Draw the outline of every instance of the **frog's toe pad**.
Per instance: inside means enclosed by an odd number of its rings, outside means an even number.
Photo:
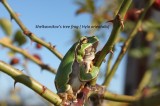
[[[63,105],[66,106],[70,106],[70,103],[68,102],[64,102]]]

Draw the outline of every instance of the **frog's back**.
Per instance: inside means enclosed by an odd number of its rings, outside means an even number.
[[[69,50],[64,57],[61,62],[58,69],[55,79],[55,84],[57,89],[58,89],[63,86],[67,84],[69,81],[69,77],[72,71],[72,66],[74,62],[75,54],[75,50],[77,46],[77,43],[75,43]]]

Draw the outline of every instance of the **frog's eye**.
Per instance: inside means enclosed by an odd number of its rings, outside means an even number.
[[[83,38],[82,38],[80,42],[81,42],[81,44],[87,43],[88,41],[89,40],[85,37]]]

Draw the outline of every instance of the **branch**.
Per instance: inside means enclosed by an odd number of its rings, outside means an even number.
[[[154,0],[148,0],[147,2],[144,10],[140,17],[131,33],[129,35],[127,39],[122,47],[120,54],[119,54],[117,59],[116,60],[116,61],[107,77],[107,79],[105,83],[103,83],[107,86],[108,86],[117,69],[119,65],[120,62],[128,49],[132,40],[135,36],[142,23],[142,21],[145,15],[149,8],[152,4]]]
[[[40,66],[42,69],[45,69],[49,71],[50,72],[55,74],[56,72],[57,71],[53,68],[45,64],[40,60],[31,55],[27,52],[22,49],[12,45],[8,38],[6,37],[1,39],[0,40],[0,44],[6,47],[11,49],[12,50],[21,54],[25,57],[29,59]]]
[[[105,73],[106,71],[105,76],[105,77],[104,81],[102,85],[104,85],[105,81],[106,83],[107,75],[110,73],[111,69],[111,64],[113,56],[113,53],[110,53],[107,64],[106,69]]]
[[[101,94],[98,92],[94,91],[90,93],[89,96],[94,96],[99,95],[97,96],[102,98],[101,99],[109,100],[119,102],[124,102],[132,104],[131,106],[156,106],[160,104],[160,98],[159,100],[160,96],[160,92],[159,91],[154,93],[154,94],[151,95],[146,97],[135,96],[121,95],[116,94],[108,92],[109,91],[106,91],[102,94]]]
[[[23,31],[23,33],[27,36],[33,41],[35,41],[35,42],[40,44],[47,48],[48,49],[54,54],[61,60],[62,60],[63,56],[54,48],[56,47],[51,47],[53,46],[49,43],[47,43],[43,40],[37,37],[36,35],[29,31],[21,21],[13,10],[7,2],[7,0],[1,0],[0,2],[2,2],[2,3],[6,9],[7,9],[10,14],[10,15],[16,22]]]
[[[115,44],[116,40],[116,39],[118,36],[120,32],[120,29],[123,23],[122,19],[120,18],[124,18],[125,15],[127,10],[128,10],[128,9],[130,5],[132,0],[123,0],[123,1],[120,7],[119,11],[116,16],[114,20],[112,20],[113,22],[113,28],[110,36],[107,42],[100,52],[97,53],[95,58],[95,62],[94,65],[98,67],[100,67],[100,66],[102,63],[104,59],[107,54],[107,53],[112,52],[112,50]],[[91,85],[95,85],[97,78],[96,78],[90,82]]]
[[[136,102],[139,98],[135,96],[121,95],[116,94],[106,91],[102,94],[99,93],[95,91],[92,92],[88,95],[91,96],[100,95],[98,96],[102,98],[101,99],[109,100],[119,102],[124,102],[131,103]]]
[[[42,85],[38,82],[32,78],[24,74],[19,70],[14,68],[10,65],[7,64],[2,61],[0,61],[0,70],[5,73],[12,77],[15,81],[16,82],[14,83],[19,82],[25,85],[36,92],[41,96],[52,103],[56,105],[60,105],[61,101],[62,101],[57,94],[54,93],[47,88]]]
[[[106,75],[106,77],[109,72],[110,74],[110,69],[113,57],[113,53],[110,53],[107,64]]]
[[[160,92],[156,92],[156,93],[150,96],[142,98],[137,101],[136,101],[131,105],[136,106],[158,106],[160,103]]]
[[[99,55],[96,56],[96,61],[95,66],[100,67],[100,66],[102,63],[104,59],[107,54],[108,53],[113,50],[111,49],[114,47],[116,39],[120,32],[120,29],[122,25],[122,20],[124,17],[126,13],[126,12],[128,9],[130,5],[132,0],[123,0],[123,1],[118,13],[113,21],[113,28],[110,36],[107,42],[101,51]]]
[[[140,83],[139,84],[138,89],[137,89],[135,94],[133,95],[137,96],[141,96],[139,95],[141,94],[143,89],[146,87],[147,87],[147,86],[151,80],[152,75],[152,71],[148,69],[149,70],[146,70],[144,75]]]

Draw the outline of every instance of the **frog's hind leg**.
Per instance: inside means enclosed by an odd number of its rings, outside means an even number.
[[[76,97],[73,92],[72,87],[68,84],[65,86],[63,86],[59,89],[58,94],[62,100],[62,102],[63,106],[70,106],[71,103],[75,101],[76,101]]]
[[[62,103],[60,103],[64,106],[70,105],[69,104],[67,96],[69,94],[65,93],[58,93],[58,94],[62,100]]]

